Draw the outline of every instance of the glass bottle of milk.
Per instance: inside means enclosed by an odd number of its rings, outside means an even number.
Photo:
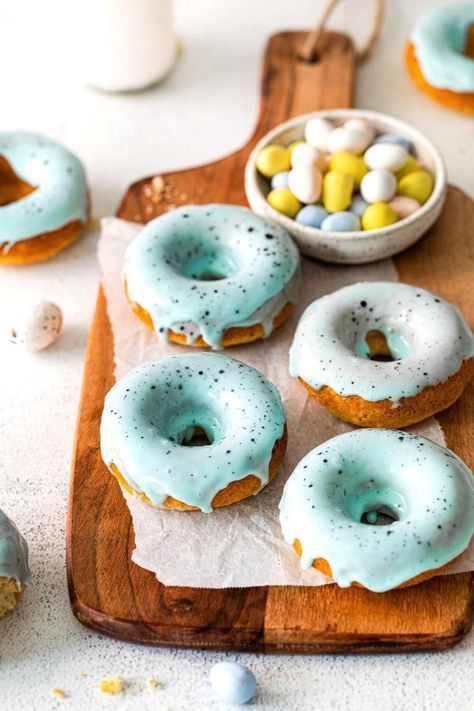
[[[79,15],[81,35],[85,40],[80,59],[82,80],[89,85],[107,92],[119,92],[143,90],[156,83],[168,73],[176,59],[177,43],[173,22],[172,0],[81,0]]]

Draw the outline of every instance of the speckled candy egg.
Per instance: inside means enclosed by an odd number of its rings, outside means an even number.
[[[330,215],[323,221],[321,228],[326,231],[340,232],[353,231],[357,231],[361,229],[359,218],[351,212],[345,211],[337,212]]]
[[[212,667],[209,675],[211,686],[218,697],[225,702],[229,704],[241,705],[246,703],[254,697],[256,690],[256,679],[252,672],[242,665],[235,662],[224,661],[216,664]]]
[[[420,207],[420,203],[414,199],[409,197],[398,195],[391,200],[389,204],[396,212],[400,220],[407,217],[417,211]]]
[[[63,319],[61,309],[54,303],[47,301],[40,301],[32,305],[27,306],[13,314],[10,330],[10,336],[11,342],[22,346],[29,351],[35,352],[46,348],[56,341],[59,335],[62,325]]]
[[[313,203],[317,201],[321,193],[322,179],[321,171],[313,164],[309,164],[294,168],[290,172],[288,182],[288,186],[295,197],[303,203]]]
[[[315,117],[307,121],[305,128],[305,138],[306,142],[320,151],[324,152],[328,152],[328,142],[329,136],[334,129],[334,125],[329,120],[319,117]]]
[[[373,170],[384,170],[395,171],[403,165],[407,159],[408,153],[405,147],[398,144],[382,143],[376,143],[367,149],[364,155],[364,159],[368,167]]]
[[[360,185],[360,192],[364,200],[369,203],[373,203],[382,201],[386,202],[392,199],[396,193],[397,183],[395,176],[390,172],[386,170],[374,170],[367,173],[363,178]]]
[[[368,145],[366,132],[358,129],[350,129],[342,127],[338,127],[331,132],[328,139],[328,147],[330,153],[337,153],[343,151],[349,151],[358,155],[364,152]]]
[[[321,228],[322,223],[329,214],[321,205],[305,205],[297,214],[295,220],[300,224],[315,228]]]

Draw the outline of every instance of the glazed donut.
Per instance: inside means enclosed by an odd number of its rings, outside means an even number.
[[[31,577],[28,565],[28,548],[26,542],[12,521],[0,509],[0,617],[15,608],[22,593],[30,582]]]
[[[280,227],[271,224],[244,208],[228,205],[182,206],[150,222],[127,249],[123,271],[126,293],[137,316],[165,339],[192,346],[219,348],[267,337],[289,317],[299,289],[299,254],[288,233]]]
[[[455,6],[445,5],[432,9],[422,15],[416,24],[405,50],[405,62],[409,75],[417,87],[435,101],[454,110],[474,114],[474,35],[470,35],[470,29],[474,24],[474,5],[469,3]]]
[[[168,357],[136,367],[117,383],[106,396],[101,424],[101,446],[102,458],[123,489],[138,496],[147,503],[161,508],[210,512],[214,508],[232,504],[260,491],[276,474],[286,449],[285,415],[278,391],[260,372],[240,362],[218,354],[203,353]],[[204,446],[185,446],[197,435],[204,435]]]
[[[0,136],[0,265],[22,265],[44,260],[58,253],[77,239],[88,220],[89,204],[84,169],[79,160],[65,148],[45,137],[29,132],[2,132]]]
[[[299,379],[313,397],[340,419],[365,427],[403,427],[420,421],[451,405],[461,394],[474,372],[474,341],[471,331],[460,313],[453,305],[424,289],[400,283],[373,282],[349,285],[317,300],[306,309],[297,327],[290,353],[290,374]]]
[[[332,438],[314,449],[300,461],[286,483],[280,504],[280,520],[284,538],[300,554],[302,569],[314,567],[333,579],[341,587],[358,585],[375,592],[382,592],[398,587],[416,584],[441,572],[443,567],[462,553],[468,546],[474,531],[474,482],[471,471],[454,453],[424,438],[401,431],[368,429],[349,432]]]

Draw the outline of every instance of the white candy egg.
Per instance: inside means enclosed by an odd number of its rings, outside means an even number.
[[[303,203],[307,204],[316,202],[320,197],[322,185],[322,175],[318,168],[313,165],[307,165],[291,169],[288,178],[288,186],[295,197]]]
[[[294,147],[291,153],[291,164],[293,168],[319,165],[324,159],[324,157],[319,150],[307,143],[302,143]]]
[[[373,170],[386,170],[395,171],[403,165],[407,159],[408,153],[404,146],[398,144],[382,143],[376,143],[368,148],[364,155],[364,159],[369,168]]]
[[[306,142],[320,151],[325,152],[328,150],[328,140],[329,136],[334,129],[334,125],[329,120],[319,117],[315,117],[308,120],[305,127],[305,138]]]
[[[27,350],[32,352],[41,350],[46,348],[56,341],[58,337],[62,326],[63,318],[61,309],[54,303],[47,301],[40,301],[29,306],[25,306],[12,315],[10,328],[9,326],[11,342],[22,346]]]
[[[361,181],[360,192],[363,198],[369,203],[380,202],[386,202],[390,200],[394,197],[396,191],[397,183],[395,176],[390,172],[386,170],[374,170],[367,173]]]
[[[209,677],[211,685],[214,691],[220,699],[229,704],[241,705],[245,704],[254,697],[256,690],[256,679],[252,672],[242,665],[235,662],[225,661],[216,664],[211,668]]]
[[[366,134],[367,143],[366,148],[374,140],[376,133],[375,129],[370,123],[363,119],[359,118],[351,118],[344,123],[343,127],[347,129],[353,129],[357,130],[362,131]]]
[[[349,151],[359,155],[367,148],[367,136],[366,132],[358,129],[350,129],[342,127],[338,127],[332,131],[328,139],[328,148],[331,153],[337,153],[343,151]]]

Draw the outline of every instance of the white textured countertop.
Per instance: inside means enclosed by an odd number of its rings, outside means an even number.
[[[54,261],[27,268],[0,270],[0,300],[3,306],[35,297],[50,298],[62,306],[66,322],[60,341],[50,350],[31,356],[11,346],[2,346],[0,380],[0,506],[12,516],[30,542],[33,583],[16,612],[0,622],[0,709],[33,711],[61,707],[80,710],[101,708],[193,710],[229,708],[215,700],[207,681],[208,669],[224,654],[146,648],[119,643],[83,628],[71,614],[67,593],[64,556],[65,517],[71,452],[85,343],[97,287],[95,236],[91,233]],[[257,110],[259,63],[266,36],[277,29],[307,27],[322,9],[322,0],[225,0],[176,0],[176,17],[185,52],[167,83],[143,95],[109,97],[78,86],[68,79],[66,44],[74,45],[74,26],[67,30],[56,21],[59,0],[0,2],[0,58],[2,68],[0,130],[33,129],[61,140],[83,158],[88,171],[96,216],[113,213],[127,184],[143,175],[211,160],[239,146],[250,134]],[[472,667],[474,660],[473,634],[452,651],[434,655],[323,657],[228,655],[249,665],[258,678],[258,696],[251,708],[297,711],[304,709],[357,709],[376,705],[378,709],[455,709],[462,711],[472,708]],[[451,181],[474,194],[472,120],[444,110],[419,95],[406,77],[401,58],[404,41],[417,13],[437,2],[402,0],[391,2],[382,38],[372,59],[358,71],[356,105],[390,112],[422,128],[443,149]],[[370,0],[354,0],[337,14],[336,27],[352,26],[360,35],[367,26]],[[113,698],[104,697],[95,685],[101,677],[119,674],[133,684],[126,694]],[[165,688],[153,692],[143,689],[148,675],[163,681]],[[69,696],[60,702],[52,697],[52,687],[61,687]],[[355,6],[360,15],[354,22]],[[79,39],[87,47],[87,36]]]

